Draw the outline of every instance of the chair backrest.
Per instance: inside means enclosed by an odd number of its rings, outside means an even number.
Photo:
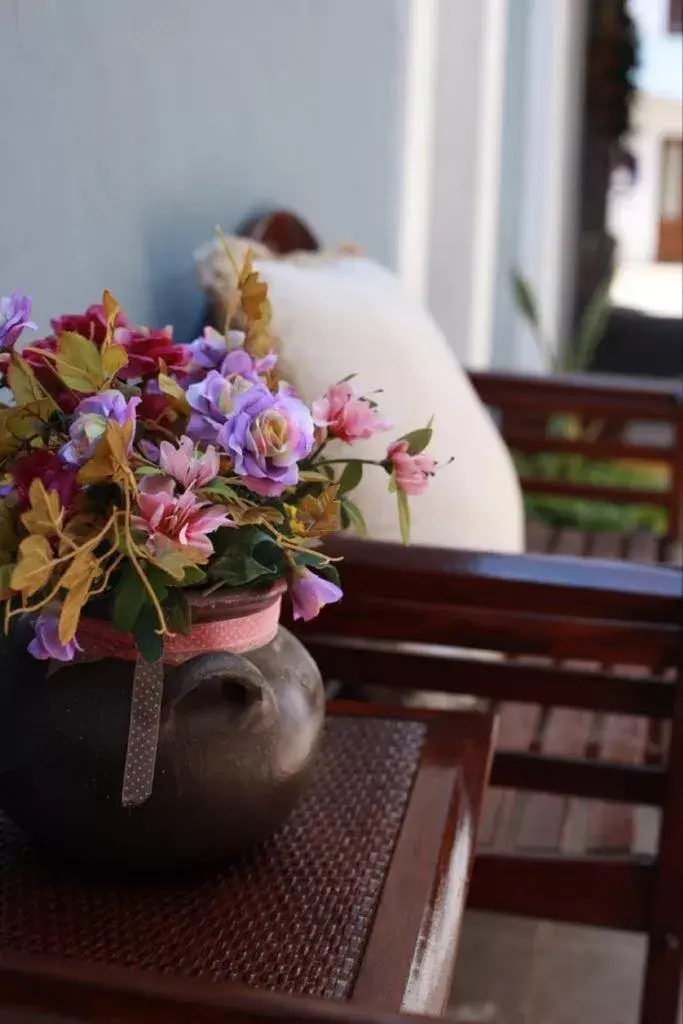
[[[628,506],[652,506],[666,511],[665,540],[680,539],[683,526],[683,382],[585,374],[546,376],[530,376],[491,372],[472,372],[469,376],[482,401],[496,413],[504,439],[522,467],[522,488],[526,495],[599,501]],[[643,482],[637,486],[601,480],[600,464],[615,463],[630,467]],[[563,473],[550,464],[564,455]],[[586,468],[576,473],[577,460]]]

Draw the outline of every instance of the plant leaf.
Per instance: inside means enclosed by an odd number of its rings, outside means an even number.
[[[209,570],[209,575],[212,580],[220,581],[229,587],[238,587],[253,584],[258,580],[268,578],[275,578],[278,572],[277,566],[280,565],[281,553],[277,554],[269,549],[274,548],[279,550],[269,534],[257,527],[247,527],[237,531],[232,531],[231,541],[219,558],[215,559]]]
[[[59,494],[55,491],[46,492],[44,485],[40,479],[36,478],[31,482],[29,492],[30,510],[21,516],[21,521],[30,534],[37,534],[47,537],[54,535],[61,523],[62,512]]]
[[[341,496],[353,490],[360,484],[363,474],[363,464],[357,460],[352,460],[347,463],[338,481],[338,489],[337,494]]]
[[[189,604],[186,596],[181,589],[176,588],[170,590],[166,600],[163,605],[164,612],[167,624],[171,632],[188,635],[191,628],[191,614]]]
[[[19,546],[19,561],[13,572],[10,585],[14,591],[20,591],[26,600],[46,585],[52,574],[53,564],[53,555],[51,547],[46,538],[38,535],[33,535],[24,539]]]
[[[124,346],[117,344],[112,344],[102,351],[101,356],[102,368],[107,378],[113,378],[128,362],[128,356]]]
[[[82,609],[88,599],[92,577],[84,574],[69,590],[62,604],[58,626],[58,634],[60,643],[65,644],[71,641],[76,634]]]
[[[518,271],[513,271],[512,276],[512,281],[515,300],[518,309],[535,329],[540,327],[540,318],[535,297],[530,284]]]
[[[589,369],[596,351],[606,332],[610,319],[612,308],[610,296],[612,279],[608,279],[597,288],[585,309],[579,324],[576,346],[573,356],[573,369],[580,371]]]
[[[96,344],[87,338],[75,332],[66,331],[59,336],[58,351],[56,358],[56,367],[60,378],[67,387],[80,392],[95,392],[101,387],[105,380],[101,354]]]
[[[367,526],[363,514],[357,504],[345,495],[341,500],[342,513],[346,520],[343,524],[345,529],[351,527],[360,535],[363,536],[367,535]]]
[[[18,406],[23,406],[39,400],[44,397],[44,393],[35,376],[33,368],[14,350],[10,356],[10,364],[8,376],[8,382]]]
[[[117,629],[125,633],[132,633],[136,622],[143,605],[148,597],[147,592],[141,579],[131,562],[127,561],[124,565],[119,581],[114,592],[112,607],[112,619]]]
[[[407,496],[403,490],[397,488],[396,492],[397,496],[399,522],[401,538],[404,545],[408,545],[410,541],[410,510]]]
[[[404,440],[408,442],[408,454],[413,455],[421,454],[432,441],[433,431],[430,425],[410,432],[404,435],[400,440]]]
[[[133,630],[133,634],[138,651],[147,662],[154,662],[162,658],[164,647],[164,637],[158,633],[159,624],[156,612],[152,604],[149,602],[144,604],[138,616]]]

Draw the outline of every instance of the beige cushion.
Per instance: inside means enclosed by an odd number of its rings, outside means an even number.
[[[495,427],[431,315],[405,294],[394,275],[365,257],[335,254],[304,255],[288,259],[269,259],[262,249],[255,265],[269,286],[273,315],[273,331],[279,347],[281,373],[309,403],[319,397],[329,385],[355,373],[354,387],[365,393],[383,390],[375,399],[394,429],[352,447],[358,458],[383,458],[388,442],[434,418],[434,439],[429,452],[442,463],[454,460],[437,474],[424,495],[411,499],[412,543],[490,551],[517,552],[523,550],[524,537],[522,496],[512,461]],[[353,496],[362,509],[372,539],[399,541],[395,496],[388,492],[385,472],[366,466],[363,481]],[[201,282],[214,301],[224,293],[230,274],[224,255],[214,244],[196,253]]]

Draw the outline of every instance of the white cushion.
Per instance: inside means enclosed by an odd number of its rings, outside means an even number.
[[[257,268],[269,286],[273,315],[273,331],[279,343],[281,371],[308,403],[319,397],[329,385],[355,372],[354,386],[365,394],[383,389],[377,400],[384,415],[393,425],[392,431],[352,447],[358,458],[383,458],[388,442],[434,418],[434,438],[429,452],[442,463],[453,462],[438,472],[424,495],[411,499],[412,542],[416,544],[514,553],[524,549],[524,522],[522,498],[514,466],[496,428],[433,319],[421,306],[409,298],[393,275],[369,259],[356,256],[323,255],[290,260],[258,260]],[[395,495],[388,493],[386,473],[366,466],[363,481],[354,496],[366,519],[371,539],[399,541]]]

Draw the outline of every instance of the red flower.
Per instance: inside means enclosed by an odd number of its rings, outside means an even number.
[[[48,492],[55,491],[59,496],[62,507],[68,510],[72,506],[79,489],[77,481],[77,468],[66,465],[58,455],[45,449],[38,449],[19,460],[12,469],[12,474],[20,501],[24,507],[28,507],[30,486],[34,479],[40,479]]]
[[[93,341],[99,345],[105,340],[107,327],[105,312],[102,304],[93,304],[87,308],[83,314],[66,314],[52,320],[51,322],[54,333],[57,336],[63,332],[68,331],[77,333]],[[114,324],[115,328],[121,328],[128,327],[128,320],[120,310],[116,314]]]
[[[158,375],[161,361],[173,375],[182,375],[190,359],[190,351],[188,346],[174,344],[171,330],[158,330],[149,332],[139,328],[123,328],[115,332],[115,342],[124,346],[127,351],[129,362],[118,374],[123,379],[146,379]]]

